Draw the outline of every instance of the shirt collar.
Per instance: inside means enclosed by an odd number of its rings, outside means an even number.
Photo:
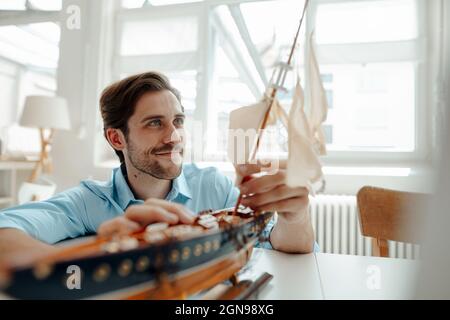
[[[177,178],[173,180],[172,188],[171,192],[169,192],[169,196],[173,192],[174,199],[169,199],[168,195],[168,200],[174,200],[179,196],[181,196],[185,198],[186,199],[192,199],[191,189],[190,188],[188,184],[184,173],[184,169],[183,169],[180,174]]]
[[[135,204],[143,203],[143,200],[137,200],[131,190],[128,184],[127,180],[125,176],[126,171],[120,167],[113,170],[113,183],[116,193],[116,197],[117,201],[121,208],[125,211],[130,204],[130,203]],[[173,180],[172,187],[165,200],[172,201],[180,201],[185,200],[192,199],[191,191],[184,174],[184,167],[182,171],[177,178]]]

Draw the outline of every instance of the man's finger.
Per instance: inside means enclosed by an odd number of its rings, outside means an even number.
[[[264,193],[284,184],[285,184],[285,174],[284,170],[274,175],[268,175],[254,178],[246,182],[239,186],[241,193],[245,195],[254,194]]]
[[[281,185],[267,192],[243,198],[242,204],[251,208],[257,208],[268,204],[277,202],[283,200],[297,197],[308,196],[308,190],[305,188],[291,188],[285,185]]]
[[[175,214],[168,211],[161,207],[147,204],[139,205],[132,206],[127,210],[125,214],[127,218],[138,223],[142,226],[146,226],[149,224],[157,222],[165,222],[171,224],[177,224],[179,221],[179,217]]]
[[[308,197],[304,196],[305,197],[300,197],[282,200],[277,202],[264,205],[260,207],[256,208],[256,210],[261,211],[275,211],[280,213],[287,212],[299,213],[300,212],[308,207],[309,200]]]
[[[106,237],[116,235],[127,235],[139,229],[141,225],[124,217],[119,218],[113,219],[102,224],[97,231],[97,234],[102,237]]]
[[[163,208],[167,211],[169,212],[177,215],[182,223],[185,224],[191,224],[195,221],[195,217],[193,213],[187,208],[186,207],[176,203],[172,203],[164,200],[158,199],[150,199],[145,202],[146,204],[150,204],[155,206],[159,206]]]

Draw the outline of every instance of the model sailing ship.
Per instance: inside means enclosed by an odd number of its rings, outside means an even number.
[[[47,257],[27,266],[15,266],[11,271],[9,283],[4,287],[4,292],[13,298],[26,299],[85,299],[89,298],[112,299],[171,299],[184,298],[229,279],[245,265],[254,244],[272,216],[269,212],[256,215],[253,211],[240,208],[237,213],[232,210],[224,210],[216,212],[201,212],[193,225],[178,225],[170,226],[164,223],[151,224],[144,230],[127,236],[98,239],[77,246],[69,247],[55,255]],[[71,272],[74,267],[81,270],[81,290],[71,287]]]
[[[25,299],[170,299],[185,298],[230,279],[236,284],[236,275],[250,259],[252,249],[273,216],[273,212],[255,212],[240,205],[241,197],[234,208],[211,212],[201,212],[193,225],[180,225],[170,226],[163,223],[151,224],[144,230],[125,236],[96,239],[82,244],[68,247],[55,254],[29,264],[11,264],[10,268],[0,271],[0,289],[12,298]],[[264,130],[279,120],[286,126],[289,138],[289,155],[287,161],[287,184],[294,187],[305,186],[314,192],[315,184],[323,181],[319,156],[325,153],[324,137],[321,126],[326,119],[327,109],[325,93],[320,79],[320,75],[311,40],[307,63],[309,111],[308,116],[305,110],[304,92],[298,80],[292,105],[288,116],[276,99],[278,90],[282,90],[287,74],[291,67],[302,24],[309,1],[307,0],[287,64],[281,64],[263,100],[258,104],[233,111],[230,116],[230,130],[257,130],[257,136],[242,150],[237,150],[234,141],[229,141],[229,156],[234,164],[239,164],[236,154],[244,155],[244,163],[255,161]],[[271,279],[266,275],[239,295],[231,297],[251,297],[251,291]],[[80,270],[82,290],[76,290],[76,279],[71,279],[71,273]],[[241,181],[252,177],[240,177]]]

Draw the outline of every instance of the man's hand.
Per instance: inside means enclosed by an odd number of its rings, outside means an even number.
[[[101,224],[97,231],[99,236],[126,235],[145,227],[150,224],[158,222],[165,222],[172,225],[180,223],[187,224],[192,224],[195,219],[194,215],[185,207],[179,204],[169,202],[164,200],[156,199],[149,199],[142,205],[138,205],[129,207],[124,214],[124,215],[105,222]]]
[[[240,185],[239,188],[243,197],[242,204],[258,211],[276,211],[284,218],[289,220],[301,218],[298,216],[305,212],[308,207],[309,201],[308,197],[309,193],[308,189],[303,187],[292,188],[286,185],[286,163],[280,161],[279,167],[274,174],[266,175],[254,178]],[[242,165],[237,167],[238,174],[244,177],[263,172],[266,166],[262,164],[250,164],[248,165]]]
[[[276,211],[278,214],[278,220],[270,235],[270,241],[274,249],[285,252],[294,253],[308,253],[312,252],[314,243],[314,234],[308,209],[309,201],[308,197],[309,193],[307,189],[302,187],[293,188],[286,185],[286,162],[280,162],[277,170],[270,174],[257,177],[253,176],[251,180],[244,182],[238,186],[243,196],[242,204],[258,211]],[[240,177],[244,177],[251,176],[266,171],[268,166],[260,163],[259,164],[243,165],[237,167],[237,172]]]

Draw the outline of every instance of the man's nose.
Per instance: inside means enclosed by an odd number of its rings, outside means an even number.
[[[180,143],[183,141],[183,134],[182,130],[172,125],[168,131],[165,138],[164,143],[168,144],[173,143],[173,144]]]

